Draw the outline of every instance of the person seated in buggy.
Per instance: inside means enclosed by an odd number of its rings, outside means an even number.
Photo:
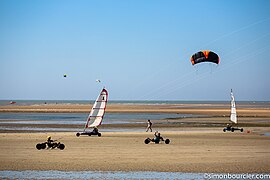
[[[48,136],[47,139],[47,143],[46,141],[48,148],[54,148],[54,147],[56,143],[54,143],[55,141],[51,139],[51,136]]]
[[[152,139],[151,140],[152,142],[159,143],[160,141],[164,141],[163,136],[162,138],[160,134],[157,130],[154,135],[155,137]]]
[[[232,127],[232,125],[231,124],[227,124],[227,129],[233,128]]]
[[[93,132],[92,130],[93,135],[97,135],[99,132],[98,133],[98,128],[96,127],[94,127]]]

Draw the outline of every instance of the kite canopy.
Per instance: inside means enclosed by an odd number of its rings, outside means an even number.
[[[64,74],[63,77],[67,77],[67,74]]]
[[[219,64],[219,56],[215,53],[211,51],[208,51],[204,50],[206,51],[200,51],[196,53],[193,55],[192,55],[191,59],[192,65],[193,65],[203,62],[209,62]]]

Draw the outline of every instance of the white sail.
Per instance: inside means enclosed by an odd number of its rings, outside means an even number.
[[[104,87],[101,92],[97,98],[94,104],[88,117],[87,122],[85,126],[85,128],[93,127],[97,127],[102,123],[103,117],[105,113],[106,106],[108,97],[108,93],[106,89]]]
[[[237,124],[237,117],[236,110],[235,101],[232,90],[231,91],[231,112],[230,121],[231,121],[236,124]]]

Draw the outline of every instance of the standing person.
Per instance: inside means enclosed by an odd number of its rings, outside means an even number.
[[[149,128],[151,133],[152,131],[152,123],[149,118],[147,122],[147,127],[146,132],[148,132]]]

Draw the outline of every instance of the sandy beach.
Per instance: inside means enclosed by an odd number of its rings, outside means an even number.
[[[153,133],[131,133],[127,132],[119,133],[103,133],[101,137],[76,137],[74,133],[1,133],[0,144],[1,144],[0,153],[1,158],[0,170],[52,170],[75,171],[148,171],[175,172],[189,172],[244,173],[264,173],[270,171],[270,137],[258,135],[259,134],[210,132],[189,131],[191,132],[162,132],[163,136],[171,140],[171,144],[144,144],[145,137],[151,137]],[[67,146],[63,151],[58,149],[50,150],[36,150],[35,144],[42,142],[46,139],[47,135],[51,135],[54,139],[63,138],[59,140]]]
[[[233,133],[229,132],[226,133],[222,132],[222,126],[228,122],[229,112],[228,105],[210,105],[212,104],[201,105],[125,105],[112,104],[108,106],[107,112],[116,113],[152,112],[159,113],[188,113],[204,115],[212,115],[208,117],[193,118],[185,118],[184,121],[191,123],[182,125],[183,119],[166,119],[158,121],[153,120],[154,124],[154,130],[159,130],[164,138],[169,138],[172,142],[168,145],[163,143],[159,144],[143,144],[146,137],[153,137],[153,133],[145,132],[145,124],[134,124],[102,125],[100,129],[102,133],[102,137],[76,137],[74,132],[35,132],[22,131],[15,133],[12,131],[1,131],[0,136],[0,170],[52,170],[75,171],[148,171],[171,172],[187,172],[204,173],[208,172],[225,173],[266,173],[270,172],[270,137],[262,134],[270,132],[269,124],[270,112],[268,108],[254,107],[250,106],[239,108],[239,120],[246,130],[242,133],[238,131]],[[85,105],[41,105],[39,106],[0,106],[0,113],[13,112],[88,112],[91,106]],[[37,150],[34,145],[45,141],[48,134],[54,139],[60,139],[59,141],[65,144],[66,148],[62,151],[58,149],[48,150]],[[104,132],[107,128],[111,128],[115,126],[118,128],[126,128],[131,130],[124,132]],[[141,130],[138,132],[132,132],[134,126]],[[215,127],[210,124],[220,124],[220,127]],[[66,127],[78,127],[68,125]],[[58,125],[49,125],[53,127]]]

